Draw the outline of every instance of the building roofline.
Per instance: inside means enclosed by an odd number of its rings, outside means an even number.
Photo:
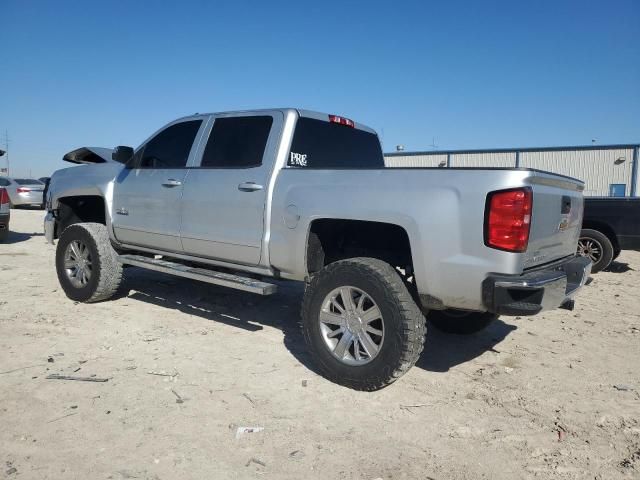
[[[633,149],[640,147],[640,144],[612,144],[610,145],[592,145],[570,146],[544,147],[514,148],[473,149],[461,150],[442,150],[420,151],[405,151],[384,153],[385,157],[408,156],[418,156],[441,155],[460,154],[503,153],[561,151],[573,151],[577,150],[581,151],[594,150]]]

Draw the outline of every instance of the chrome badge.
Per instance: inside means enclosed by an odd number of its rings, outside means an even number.
[[[563,218],[559,224],[558,227],[558,231],[563,231],[567,229],[569,225],[569,219],[567,218]]]

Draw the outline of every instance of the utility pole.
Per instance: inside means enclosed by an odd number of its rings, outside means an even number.
[[[7,176],[11,175],[10,174],[10,169],[9,148],[9,142],[10,142],[7,129],[6,131],[5,129],[4,142],[6,159],[7,171]]]

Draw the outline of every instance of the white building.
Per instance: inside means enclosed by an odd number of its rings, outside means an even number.
[[[398,152],[385,154],[385,166],[390,167],[465,167],[472,168],[495,167],[518,167],[545,170],[580,179],[585,182],[585,196],[640,196],[640,177],[638,165],[640,145],[636,144],[620,145],[530,148],[512,149],[432,151],[426,152]]]

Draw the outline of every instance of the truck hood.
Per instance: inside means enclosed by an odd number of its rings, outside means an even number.
[[[75,164],[86,164],[109,163],[116,163],[112,158],[113,149],[98,147],[82,147],[66,153],[63,157],[63,160]]]

